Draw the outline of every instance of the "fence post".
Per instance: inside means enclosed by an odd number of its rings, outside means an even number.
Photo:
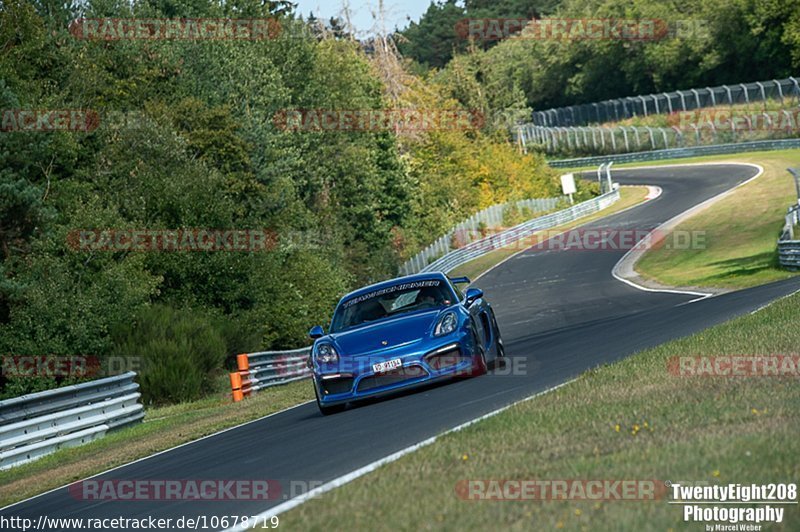
[[[778,80],[773,80],[773,82],[776,86],[782,105],[784,101],[783,92],[781,84]]]
[[[800,83],[798,83],[798,80],[793,77],[787,78],[790,80],[794,83],[794,89],[793,94],[796,100],[800,95]]]
[[[636,140],[637,145],[637,149],[641,150],[641,142],[639,133],[638,128],[637,128],[633,126],[630,128],[633,130],[634,136]]]
[[[646,126],[649,136],[652,150],[656,149],[653,132],[652,128]]]
[[[681,131],[675,126],[673,126],[673,130],[675,131],[676,137],[676,147],[682,147],[683,145],[683,135]]]

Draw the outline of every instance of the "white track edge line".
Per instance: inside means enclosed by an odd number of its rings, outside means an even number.
[[[735,186],[720,193],[692,207],[661,224],[650,232],[652,233],[680,218],[693,209],[699,209],[703,206],[710,206],[717,201],[722,199],[737,189],[760,177],[764,172],[764,167],[758,164],[741,162],[721,162],[695,163],[660,165],[622,168],[617,171],[678,167],[705,166],[735,165],[754,167],[759,171],[752,177]],[[617,280],[639,290],[648,292],[681,294],[699,296],[699,297],[687,303],[692,303],[715,295],[713,293],[674,289],[658,289],[645,287],[623,277],[618,273],[618,269],[631,253],[639,251],[635,246],[627,252],[615,265],[612,271],[612,276]]]
[[[113,467],[80,480],[77,480],[11,504],[1,508],[0,511],[4,511],[13,507],[68,487],[77,482],[82,482],[114,471],[152,458],[198,442],[263,420],[286,412],[307,404],[315,402],[313,399],[305,402],[297,404],[259,418],[245,422],[239,424],[177,445],[117,466]]]
[[[456,432],[484,420],[495,416],[517,405],[534,399],[577,381],[579,376],[507,405],[445,431],[440,434],[421,441],[328,482],[306,493],[282,503],[253,517],[256,523],[262,520],[279,515],[301,505],[309,500],[348,483],[404,456],[433,443],[443,436]],[[239,526],[227,529],[223,532],[243,532],[251,529],[257,525],[243,527]]]
[[[750,315],[753,315],[765,309],[774,303],[781,301],[795,295],[796,294],[800,293],[800,289],[799,289],[773,300],[769,301],[769,302],[762,305],[756,309],[750,312]]]

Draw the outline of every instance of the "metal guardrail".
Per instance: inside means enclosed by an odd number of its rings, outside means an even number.
[[[554,210],[564,198],[535,198],[495,205],[479,212],[457,225],[444,235],[403,264],[398,271],[402,275],[410,275],[420,271],[433,261],[452,251],[453,247],[467,243],[463,241],[469,238],[471,233],[478,230],[482,225],[487,228],[494,228],[502,225],[506,210],[513,206],[520,210],[527,210],[533,213],[539,213]]]
[[[129,372],[121,375],[0,401],[0,470],[35,460],[62,448],[80,445],[101,437],[111,430],[141,421],[144,416],[143,406],[139,403],[139,385],[133,381],[135,373]]]
[[[643,162],[677,158],[685,158],[709,155],[729,154],[753,151],[767,151],[800,148],[800,139],[784,139],[780,140],[768,140],[707,146],[700,146],[672,149],[637,152],[547,161],[550,166],[556,168],[569,168],[585,166],[594,166],[606,162],[622,163],[631,162]]]
[[[800,169],[791,169],[787,169],[794,177],[798,195],[798,203],[790,207],[785,218],[785,224],[781,235],[778,241],[778,251],[780,264],[785,268],[791,270],[800,270],[800,241],[796,238],[795,227],[800,225]]]
[[[578,126],[595,123],[615,122],[636,116],[670,113],[724,105],[747,104],[758,101],[792,98],[796,101],[800,96],[800,81],[791,77],[786,79],[727,85],[712,88],[708,87],[636,96],[599,102],[533,112],[531,117],[534,125],[552,127]]]
[[[310,354],[310,347],[286,351],[269,351],[237,355],[237,362],[238,371],[230,374],[233,401],[237,402],[257,391],[273,386],[287,383],[311,377],[311,371],[307,364]]]
[[[311,375],[311,370],[306,366],[310,353],[310,348],[302,348],[297,350],[285,351],[272,351],[247,354],[249,364],[250,378],[253,390],[257,391],[272,386],[306,378]]]
[[[448,254],[424,268],[422,272],[439,271],[447,273],[459,266],[493,251],[515,243],[537,232],[558,226],[578,219],[597,212],[613,204],[621,197],[618,189],[612,189],[601,196],[557,212],[530,220],[505,231],[479,240]],[[610,177],[610,170],[608,166],[607,171]]]

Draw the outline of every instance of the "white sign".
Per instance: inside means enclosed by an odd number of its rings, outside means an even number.
[[[561,176],[561,183],[563,194],[568,195],[573,194],[577,192],[574,175],[570,173]]]

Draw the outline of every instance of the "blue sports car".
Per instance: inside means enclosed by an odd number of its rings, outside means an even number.
[[[425,273],[392,280],[362,288],[343,297],[336,307],[329,333],[325,334],[321,326],[313,327],[308,335],[315,340],[309,361],[312,370],[317,402],[322,413],[327,415],[344,409],[347,403],[458,376],[479,375],[487,372],[487,364],[495,364],[504,357],[504,348],[494,312],[479,288],[468,288],[464,294],[457,285],[471,283],[467,278],[450,278],[441,273]]]

